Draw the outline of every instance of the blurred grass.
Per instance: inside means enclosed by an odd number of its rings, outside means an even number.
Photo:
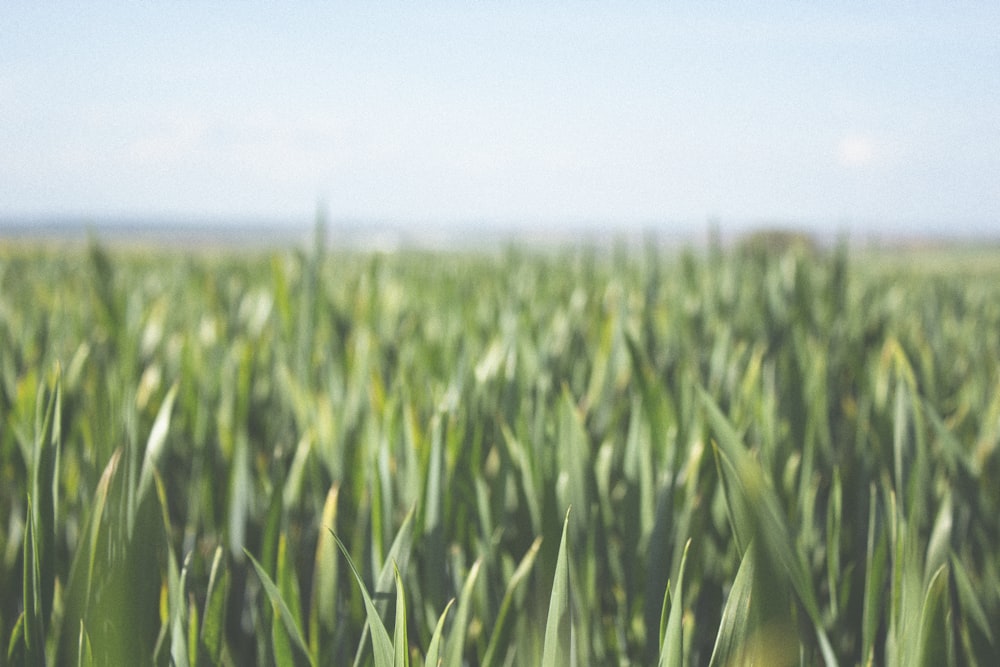
[[[319,225],[316,245],[304,251],[206,255],[109,250],[94,240],[83,250],[0,247],[0,664],[400,664],[535,665],[547,655],[560,664],[885,664],[994,664],[998,655],[993,619],[1000,618],[1000,453],[1000,253],[984,249],[895,255],[758,242],[677,253],[572,247],[544,253],[512,246],[496,254],[405,252],[389,255],[328,251]]]

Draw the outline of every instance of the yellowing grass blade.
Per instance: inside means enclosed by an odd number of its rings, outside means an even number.
[[[309,643],[314,660],[319,661],[322,644],[321,637],[332,636],[336,622],[336,606],[337,582],[339,570],[336,544],[331,531],[335,528],[339,493],[339,487],[335,482],[328,491],[320,520],[320,529],[315,554],[309,617]]]

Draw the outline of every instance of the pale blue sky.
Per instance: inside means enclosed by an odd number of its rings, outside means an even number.
[[[1000,2],[933,2],[465,3],[7,2],[0,5],[0,218],[70,215],[98,217],[269,218],[308,221],[322,199],[331,219],[389,220],[398,224],[481,222],[551,225],[582,222],[702,228],[710,217],[735,225],[765,220],[797,221],[818,228],[905,230],[947,229],[986,233],[1000,230]]]

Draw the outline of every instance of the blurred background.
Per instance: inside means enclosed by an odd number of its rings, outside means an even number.
[[[700,238],[709,227],[725,234],[773,226],[853,239],[1000,237],[1000,4],[963,2],[691,3],[337,3],[57,3],[5,2],[0,9],[0,233],[66,232],[91,227],[171,235],[214,229],[222,236],[298,233],[311,227],[319,211],[342,238],[451,240],[525,234],[549,238],[654,231],[668,238]]]

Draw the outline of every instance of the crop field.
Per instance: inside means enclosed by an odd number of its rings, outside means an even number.
[[[1000,665],[1000,250],[925,249],[896,253],[762,240],[671,251],[637,247],[373,252],[332,250],[322,241],[300,250],[143,251],[99,244],[0,245],[0,665],[75,665],[685,665]]]

